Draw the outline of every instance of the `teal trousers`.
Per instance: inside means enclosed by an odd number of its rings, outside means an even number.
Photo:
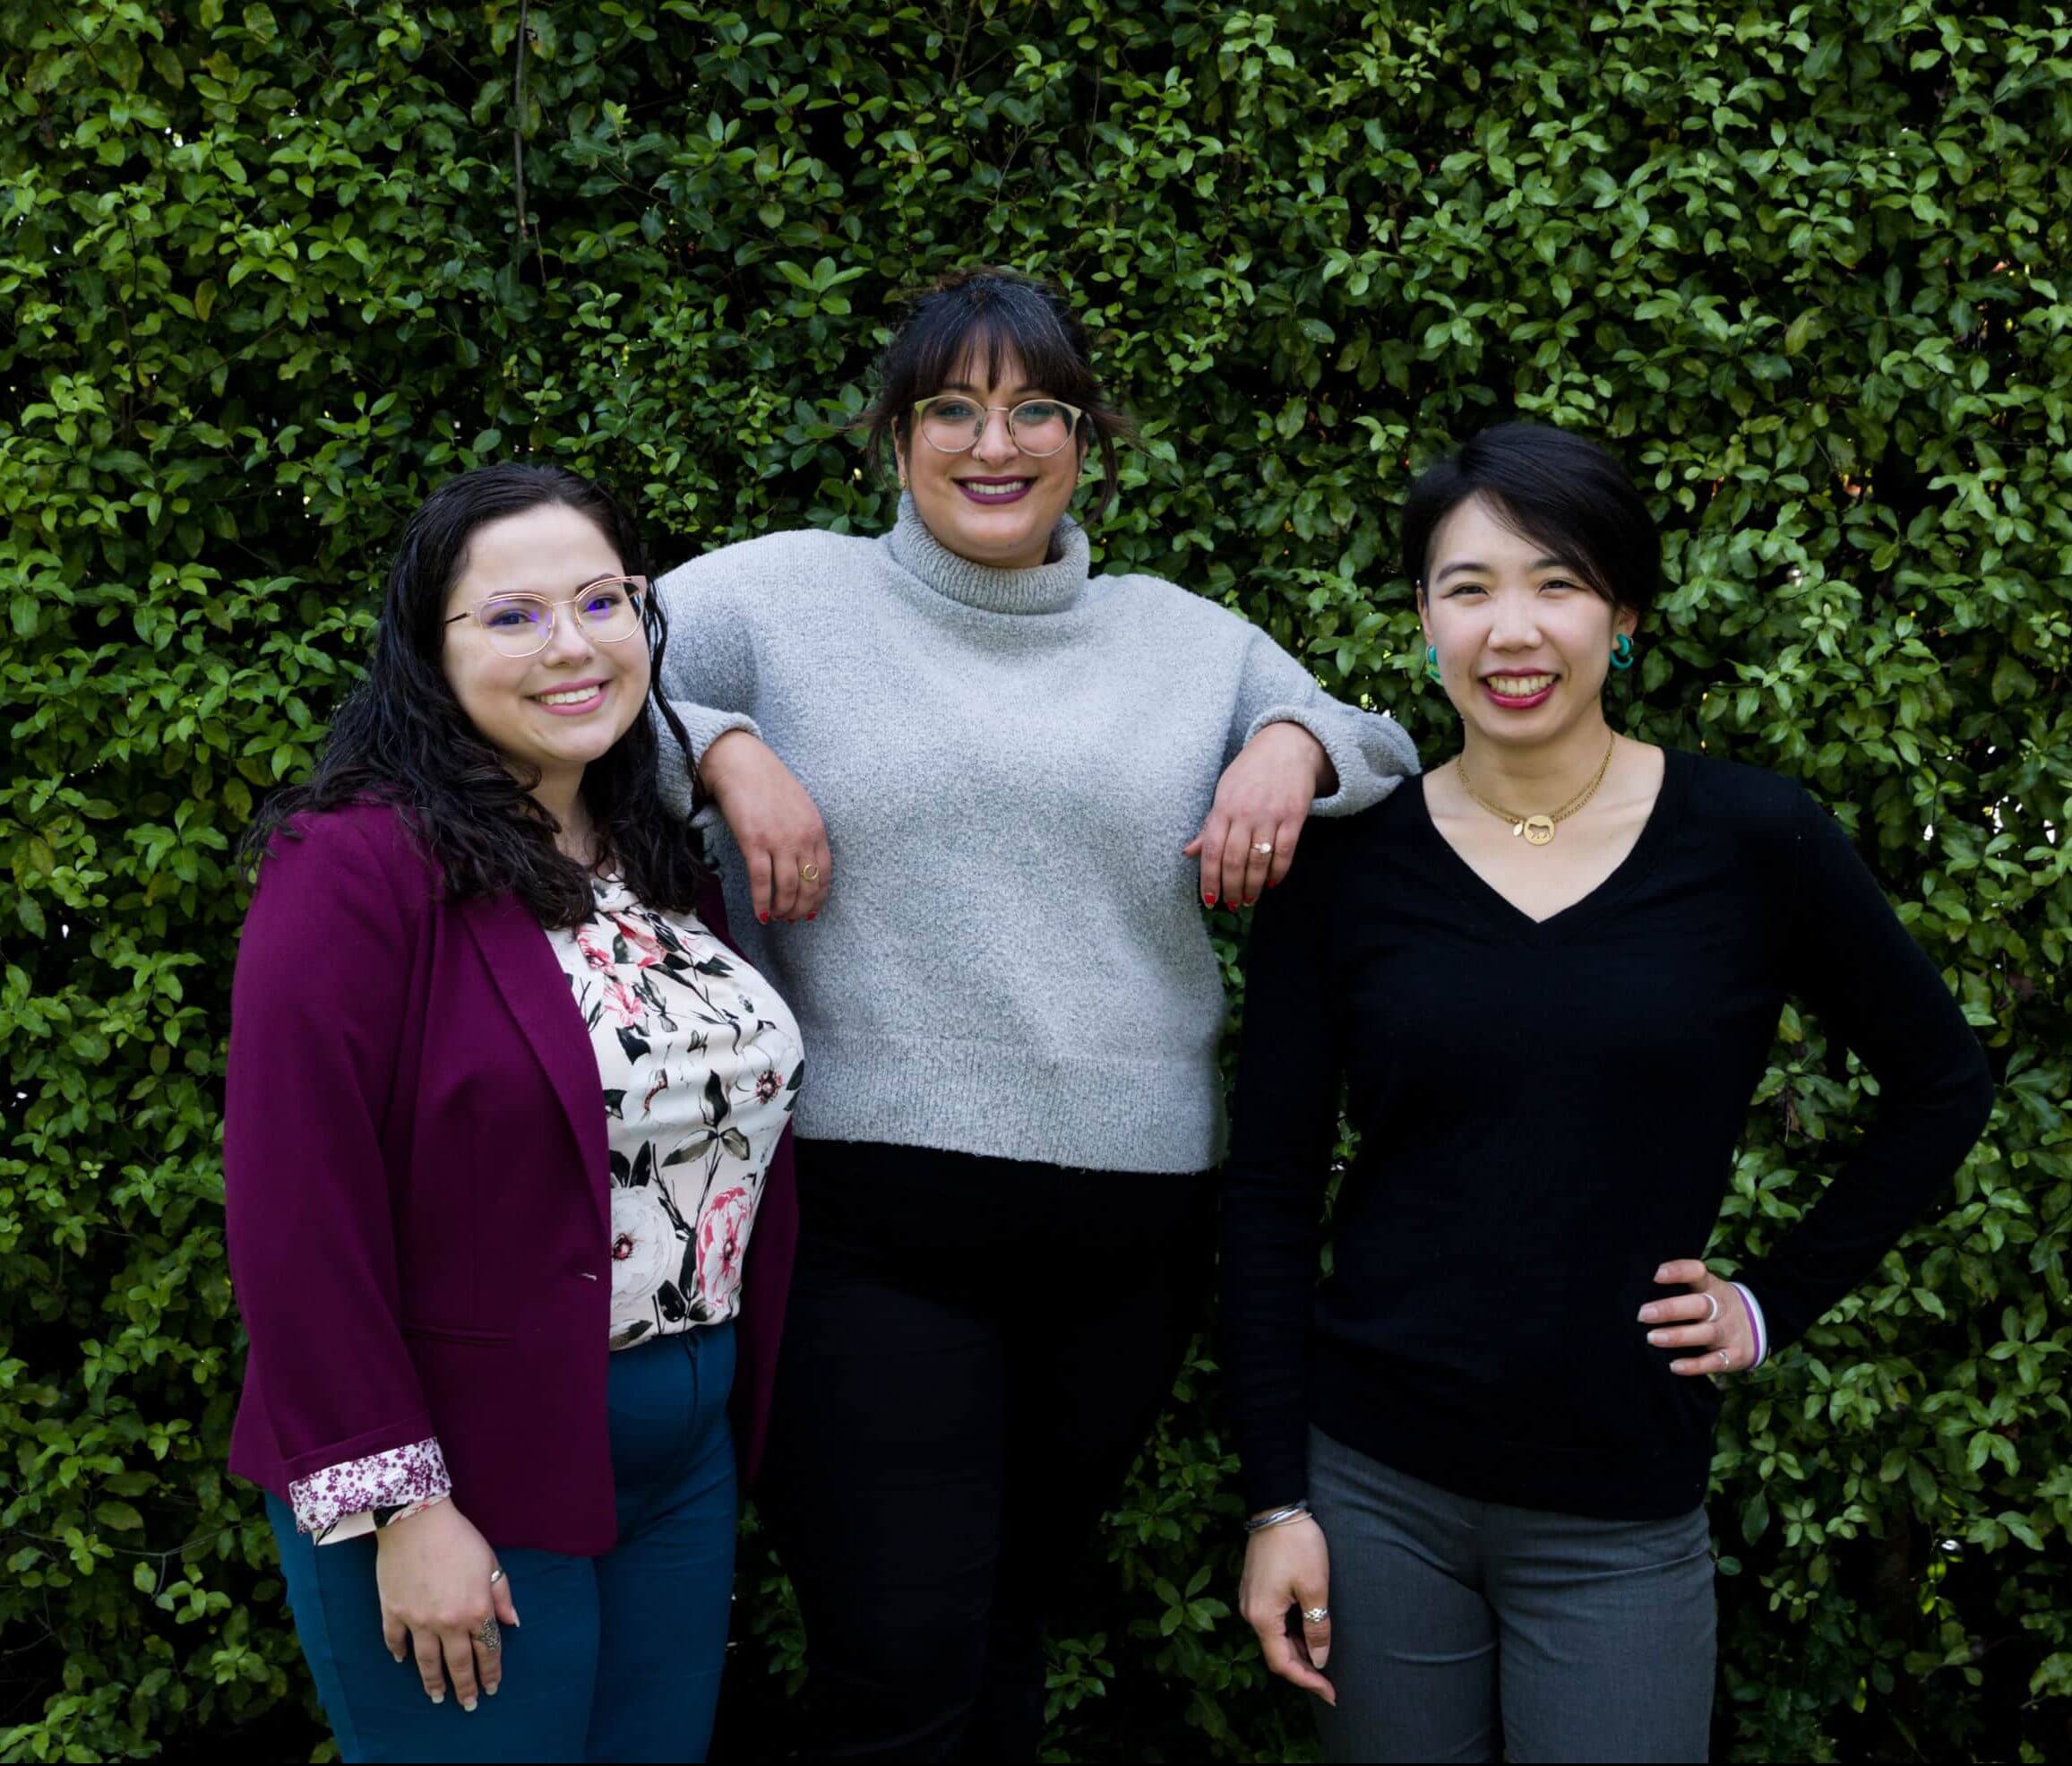
[[[502,1690],[466,1713],[451,1693],[437,1707],[426,1695],[414,1658],[394,1662],[383,1638],[372,1536],[318,1547],[298,1531],[287,1504],[268,1496],[297,1634],[346,1762],[701,1762],[711,1734],[726,1637],[737,1506],[735,1463],[726,1411],[735,1357],[731,1323],[655,1340],[610,1356],[609,1418],[619,1540],[608,1555],[589,1559],[529,1550],[500,1550],[522,1628],[504,1628]]]

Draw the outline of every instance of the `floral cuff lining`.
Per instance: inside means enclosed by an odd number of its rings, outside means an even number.
[[[313,1535],[313,1542],[319,1546],[340,1543],[370,1534],[377,1529],[420,1513],[447,1499],[443,1495],[428,1497],[404,1507],[365,1510],[343,1518],[330,1527]]]
[[[299,1530],[314,1535],[318,1544],[354,1535],[338,1532],[340,1524],[371,1513],[375,1528],[400,1517],[402,1511],[415,1512],[451,1495],[451,1485],[436,1437],[327,1468],[289,1484],[288,1497]],[[369,1530],[365,1522],[355,1529],[355,1533]]]

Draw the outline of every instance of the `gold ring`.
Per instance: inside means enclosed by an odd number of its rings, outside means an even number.
[[[810,884],[819,880],[821,874],[819,866],[815,863],[808,862],[801,865],[799,868],[799,874],[802,881]]]

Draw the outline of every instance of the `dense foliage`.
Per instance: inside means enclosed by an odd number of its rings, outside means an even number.
[[[1102,330],[1105,367],[1142,422],[1104,554],[1229,601],[1304,650],[1333,689],[1387,703],[1444,752],[1390,536],[1406,476],[1454,435],[1514,410],[1601,433],[1635,466],[1669,528],[1672,585],[1620,712],[1629,729],[1792,772],[1843,815],[1992,1050],[2000,1104],[1955,1199],[1802,1344],[1729,1394],[1713,1515],[1723,1558],[1722,1752],[1791,1758],[2062,1753],[2072,1699],[2068,938],[2072,936],[2072,24],[2063,5],[1851,0],[1735,8],[1646,0],[1574,5],[1143,0],[736,1],[0,0],[0,1039],[10,1084],[0,1099],[0,1760],[241,1747],[291,1757],[320,1742],[256,1501],[221,1471],[240,1352],[221,1251],[218,1133],[228,978],[243,896],[228,855],[261,793],[303,772],[364,642],[384,549],[425,489],[460,466],[529,451],[602,477],[640,501],[663,556],[802,521],[874,530],[890,505],[847,435],[892,294],[940,268],[990,259],[1062,277]],[[1103,1599],[1053,1661],[1060,1757],[1277,1756],[1309,1745],[1297,1695],[1265,1684],[1234,1615],[1233,1467],[1203,1362],[1113,1518]],[[1872,1088],[1813,1021],[1786,1013],[1716,1247],[1729,1259],[1789,1229],[1865,1116]],[[797,1639],[754,1554],[730,1733],[766,1752]]]

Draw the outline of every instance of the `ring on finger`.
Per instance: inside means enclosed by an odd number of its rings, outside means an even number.
[[[1721,1348],[1717,1351],[1723,1368],[1732,1367],[1732,1354],[1728,1348]]]
[[[504,1579],[505,1573],[499,1566],[493,1569],[489,1580],[489,1586],[494,1587]]]
[[[474,1635],[474,1640],[488,1651],[494,1652],[501,1650],[501,1629],[498,1621],[492,1615],[485,1620]]]
[[[1321,1624],[1328,1622],[1330,1615],[1328,1607],[1320,1607],[1302,1608],[1302,1616],[1305,1623],[1311,1624]]]
[[[1720,1303],[1716,1294],[1708,1292],[1701,1296],[1707,1301],[1710,1310],[1705,1322],[1709,1323],[1716,1321],[1720,1312]]]
[[[801,881],[810,884],[820,880],[821,874],[820,866],[815,863],[808,861],[801,864],[798,868],[798,874]]]
[[[1275,850],[1275,845],[1269,841],[1252,842],[1251,849],[1254,853],[1263,856],[1271,856]]]

